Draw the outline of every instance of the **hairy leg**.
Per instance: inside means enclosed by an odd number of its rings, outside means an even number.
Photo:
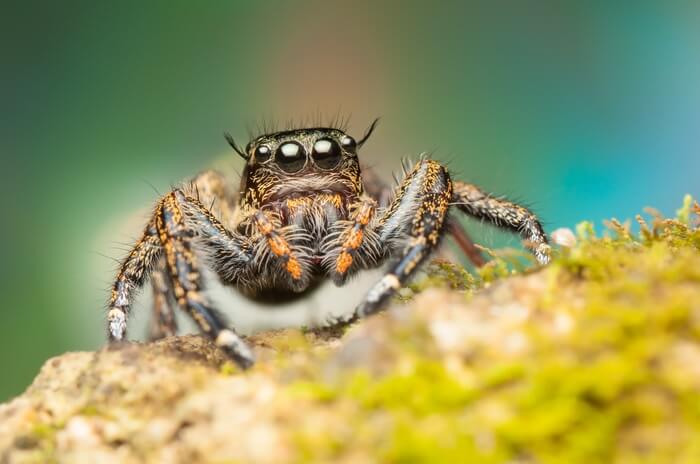
[[[295,235],[290,231],[290,227],[280,228],[277,220],[273,221],[264,211],[258,210],[252,215],[252,221],[262,240],[257,241],[256,252],[256,260],[259,267],[266,269],[273,269],[267,276],[277,281],[284,281],[287,287],[294,289],[303,290],[308,284],[309,272],[305,269],[306,265],[298,256],[299,244],[290,245],[290,239],[294,239]]]
[[[108,327],[108,337],[110,342],[119,341],[125,338],[126,334],[127,324],[133,292],[141,288],[162,253],[161,243],[155,223],[154,217],[146,227],[141,237],[127,257],[120,266],[117,276],[113,285],[108,305],[109,310],[107,315]]]
[[[475,245],[464,227],[458,220],[452,218],[448,220],[448,227],[447,231],[452,237],[459,248],[475,267],[482,267],[486,262],[481,252]],[[367,167],[362,168],[365,191],[373,198],[377,201],[380,209],[386,208],[390,205],[393,194],[393,188],[379,176],[373,168]]]
[[[382,244],[400,250],[398,259],[380,281],[370,289],[364,300],[350,317],[343,321],[332,321],[332,324],[344,324],[372,314],[383,309],[385,301],[399,289],[435,248],[440,240],[452,196],[452,183],[446,170],[438,163],[432,160],[421,160],[405,178],[394,201],[379,222],[378,231]]]
[[[185,193],[195,198],[201,203],[217,211],[216,217],[225,225],[233,225],[236,206],[235,194],[229,190],[225,177],[221,174],[212,170],[208,170],[199,174],[185,185]],[[174,311],[176,302],[166,266],[165,260],[161,259],[158,263],[151,277],[151,283],[153,294],[153,312],[150,323],[149,340],[155,340],[177,334],[177,326]]]
[[[370,224],[375,216],[377,204],[373,198],[363,197],[350,207],[350,220],[337,222],[332,230],[325,239],[321,249],[325,257],[323,265],[336,285],[342,285],[353,272],[361,268],[376,267],[377,263],[383,258],[383,253],[376,234]]]
[[[150,322],[149,337],[151,341],[157,340],[169,336],[177,335],[177,325],[174,312],[174,307],[176,303],[173,290],[169,280],[164,260],[160,261],[156,269],[151,273],[151,282],[153,293],[153,315]]]
[[[474,185],[461,182],[455,182],[452,203],[465,213],[479,219],[484,219],[496,226],[509,229],[521,235],[526,241],[527,246],[531,248],[538,262],[544,264],[549,263],[549,248],[546,235],[537,217],[527,209],[505,199],[494,197]]]
[[[204,287],[200,270],[200,264],[193,248],[193,236],[201,229],[226,231],[219,223],[210,220],[208,224],[201,224],[196,230],[187,223],[186,217],[191,218],[196,216],[214,219],[198,200],[187,196],[180,190],[176,189],[164,198],[161,204],[160,214],[156,219],[156,224],[163,247],[167,265],[176,298],[179,306],[189,314],[203,332],[208,336],[243,368],[251,366],[254,361],[252,352],[241,338],[226,326],[222,316],[212,309],[203,293]]]
[[[203,288],[199,259],[194,252],[194,239],[201,241],[216,272],[231,277],[250,272],[252,258],[244,246],[245,238],[227,230],[208,209],[195,198],[188,196],[180,189],[175,189],[160,200],[153,217],[141,238],[122,265],[114,285],[108,315],[110,341],[122,340],[125,336],[128,311],[135,290],[139,289],[149,275],[160,256],[165,256],[166,269],[177,302],[195,321],[204,333],[213,339],[243,368],[253,363],[252,352],[235,333],[226,327],[222,317],[210,308],[202,292]]]

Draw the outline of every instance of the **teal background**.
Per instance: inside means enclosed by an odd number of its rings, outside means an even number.
[[[121,258],[145,221],[150,204],[170,185],[225,156],[232,167],[240,166],[221,135],[226,130],[245,140],[247,127],[264,118],[299,118],[315,113],[351,115],[350,131],[359,135],[375,115],[384,119],[361,155],[385,171],[397,167],[399,158],[427,151],[448,163],[457,176],[528,203],[545,221],[549,230],[585,219],[629,218],[649,204],[672,215],[685,193],[700,194],[698,139],[700,114],[700,5],[696,2],[513,2],[112,2],[3,2],[0,23],[0,127],[2,234],[0,337],[0,401],[23,390],[45,359],[68,350],[95,349],[104,341],[104,304],[115,264],[110,258]],[[517,245],[519,240],[469,225],[486,246]]]

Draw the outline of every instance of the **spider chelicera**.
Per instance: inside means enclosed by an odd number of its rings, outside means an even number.
[[[395,189],[385,186],[367,169],[363,179],[358,152],[376,126],[376,120],[359,141],[334,127],[301,128],[256,136],[243,150],[227,135],[228,143],[246,161],[239,189],[233,189],[233,184],[215,171],[206,171],[161,198],[143,234],[120,267],[111,292],[108,314],[108,333],[111,342],[124,340],[133,293],[150,277],[154,290],[155,329],[153,339],[177,333],[173,306],[184,309],[202,330],[243,369],[254,364],[252,351],[205,298],[202,272],[205,267],[216,273],[221,281],[252,297],[303,292],[325,277],[342,286],[353,273],[391,262],[387,271],[350,315],[327,321],[329,326],[343,325],[380,311],[386,302],[430,255],[445,234],[452,234],[474,263],[481,264],[481,257],[457,222],[447,219],[450,207],[521,234],[541,265],[549,261],[546,235],[536,216],[524,207],[487,193],[475,185],[452,180],[446,168],[436,161],[424,158],[405,170],[403,179]]]

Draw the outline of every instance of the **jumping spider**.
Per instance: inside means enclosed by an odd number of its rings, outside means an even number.
[[[478,265],[480,258],[464,231],[447,217],[451,205],[465,213],[519,233],[528,243],[540,264],[549,262],[547,238],[537,217],[525,208],[501,198],[493,197],[474,185],[452,180],[446,168],[436,161],[424,158],[405,170],[404,177],[395,190],[380,184],[369,170],[363,179],[357,152],[372,133],[376,120],[359,141],[339,129],[331,127],[304,128],[264,134],[254,138],[243,150],[227,135],[228,144],[246,161],[239,190],[231,192],[231,183],[214,171],[207,171],[161,198],[142,236],[121,265],[109,299],[108,330],[110,342],[124,340],[132,295],[150,276],[154,291],[154,339],[176,333],[173,305],[185,310],[205,334],[213,340],[243,369],[255,362],[250,349],[204,297],[203,266],[215,272],[221,281],[252,297],[280,293],[301,293],[326,276],[339,286],[358,271],[377,267],[391,259],[387,273],[369,290],[361,304],[349,316],[328,321],[329,326],[346,324],[380,311],[386,302],[430,255],[445,234],[450,233]]]

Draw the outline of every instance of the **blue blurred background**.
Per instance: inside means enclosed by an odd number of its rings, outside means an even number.
[[[649,204],[672,215],[685,193],[700,194],[698,139],[700,109],[700,4],[693,2],[526,2],[516,0],[499,2],[160,2],[4,2],[1,16],[0,123],[2,242],[0,336],[0,401],[21,392],[46,358],[70,350],[95,349],[104,342],[104,304],[115,264],[110,258],[121,258],[143,224],[158,192],[224,157],[233,167],[240,166],[221,135],[228,130],[244,142],[247,127],[264,118],[299,119],[319,111],[329,116],[351,114],[350,131],[359,135],[375,115],[384,119],[363,153],[366,160],[386,171],[398,166],[398,158],[429,150],[462,178],[526,202],[545,220],[548,229],[610,217],[629,218]],[[470,229],[486,246],[517,245],[519,241],[470,225]]]

